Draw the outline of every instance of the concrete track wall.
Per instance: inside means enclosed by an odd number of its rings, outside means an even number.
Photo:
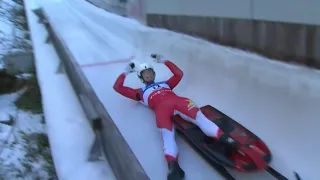
[[[231,0],[166,0],[159,1],[155,0],[130,0],[127,7],[133,8],[136,11],[127,11],[130,17],[136,18],[141,22],[145,21],[150,26],[164,28],[204,38],[216,42],[227,45],[258,52],[267,56],[284,61],[296,63],[318,68],[320,68],[320,17],[320,11],[318,10],[320,6],[320,1],[312,0],[272,0],[268,1],[252,0],[245,0],[241,1]]]
[[[153,0],[146,1],[147,24],[151,26],[164,28],[200,37],[223,44],[249,50],[258,52],[273,58],[305,65],[313,67],[320,68],[320,17],[320,11],[316,10],[320,8],[320,1],[310,0],[296,0],[292,1],[284,0],[272,0],[268,1],[252,0],[237,1],[233,0],[227,0],[223,1],[217,0],[183,0],[165,0],[161,1]]]
[[[255,0],[244,0],[240,1],[234,0],[164,0],[160,1],[156,0],[127,0],[126,14],[130,17],[135,19],[150,26],[163,28],[196,36],[222,44],[260,53],[274,59],[279,59],[286,62],[300,64],[316,68],[320,68],[320,17],[320,11],[318,10],[320,6],[320,1],[314,0],[271,0],[267,1]],[[124,2],[117,0],[87,0],[90,2],[110,12],[121,10],[114,8],[109,8],[118,6]]]
[[[126,14],[125,3],[127,2],[124,0],[87,0],[88,2],[92,4],[109,12],[117,14],[123,16]]]
[[[195,36],[198,36],[212,41],[231,46],[258,52],[267,56],[289,62],[292,62],[318,68],[320,68],[320,30],[319,26],[288,23],[284,23],[267,21],[261,21],[245,19],[235,19],[227,18],[209,17],[193,16],[173,15],[147,14],[147,23],[149,26],[165,28],[174,31],[181,32]]]

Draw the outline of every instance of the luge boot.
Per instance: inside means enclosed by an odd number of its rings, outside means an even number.
[[[167,180],[183,180],[185,175],[185,173],[180,167],[177,161],[171,161],[169,162],[168,163],[168,167],[169,169],[167,177]]]

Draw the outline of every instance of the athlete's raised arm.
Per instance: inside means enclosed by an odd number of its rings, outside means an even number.
[[[113,87],[115,91],[124,96],[133,100],[137,101],[141,101],[143,97],[142,95],[142,91],[139,87],[139,89],[135,89],[125,86],[124,85],[125,77],[130,73],[135,71],[133,71],[134,67],[134,62],[133,64],[132,62],[128,64],[124,72],[118,76],[117,80],[116,80],[114,85]]]
[[[155,61],[159,63],[164,63],[170,70],[173,74],[173,75],[169,80],[168,78],[167,82],[171,89],[173,89],[178,85],[181,80],[183,76],[183,71],[172,62],[163,58],[163,56],[156,54],[152,54],[151,57],[154,58]]]

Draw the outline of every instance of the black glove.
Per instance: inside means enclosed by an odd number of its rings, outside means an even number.
[[[125,70],[126,74],[130,74],[129,73],[135,72],[135,63],[134,62],[130,62],[130,63],[126,65]]]
[[[163,63],[164,61],[164,57],[162,55],[158,54],[151,54],[151,56],[154,60],[152,61],[159,63]]]

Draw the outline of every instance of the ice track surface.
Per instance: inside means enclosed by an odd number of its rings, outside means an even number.
[[[317,154],[320,148],[319,144],[315,137],[319,136],[318,125],[319,110],[320,104],[319,93],[320,77],[319,72],[305,68],[296,67],[269,60],[259,56],[217,45],[198,39],[164,30],[145,27],[137,22],[132,20],[108,13],[83,1],[64,1],[56,3],[44,4],[44,8],[71,50],[89,80],[98,96],[108,111],[145,170],[152,180],[164,180],[166,176],[166,165],[162,152],[162,145],[161,138],[155,125],[154,113],[142,105],[123,97],[115,92],[112,87],[118,75],[123,71],[125,63],[120,62],[134,55],[136,61],[151,62],[149,55],[154,52],[162,54],[183,69],[185,75],[181,83],[175,90],[179,95],[191,98],[200,106],[211,104],[238,121],[256,134],[267,143],[273,154],[273,161],[271,166],[290,179],[293,179],[293,171],[297,171],[303,179],[314,180],[319,176],[317,169],[320,158]],[[186,180],[198,180],[224,179],[183,140],[177,136],[177,141],[180,151],[180,163],[186,174]],[[272,180],[272,176],[266,173],[244,174],[230,171],[238,180]],[[172,75],[164,65],[154,64],[157,73],[156,80],[165,80]],[[125,85],[136,88],[143,85],[133,73],[127,77]],[[106,65],[92,66],[83,65],[99,63],[112,62]]]

